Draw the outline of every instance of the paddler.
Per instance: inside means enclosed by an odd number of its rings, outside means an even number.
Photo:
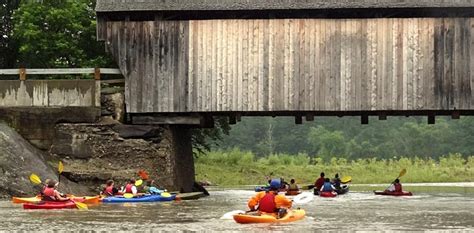
[[[287,209],[291,208],[293,202],[282,195],[278,195],[278,192],[281,187],[280,179],[273,179],[270,183],[270,191],[265,191],[259,192],[253,197],[248,201],[248,206],[250,209],[250,211],[257,211],[260,213],[273,213],[277,214],[277,218],[281,218],[287,213]]]
[[[154,186],[154,182],[156,181],[152,180],[147,180],[146,184],[143,188],[144,192],[146,193],[153,194],[160,194],[164,191],[162,190],[161,190]]]
[[[395,179],[395,181],[384,191],[389,192],[402,192],[402,186],[399,179]]]
[[[318,195],[318,193],[321,188],[324,184],[325,180],[325,173],[323,172],[321,172],[320,177],[315,181],[314,186],[314,194],[317,195]]]
[[[114,187],[114,181],[112,180],[108,180],[106,183],[106,187],[104,189],[101,193],[101,195],[110,196],[119,195],[123,195],[123,193],[118,190],[118,189]]]
[[[336,173],[334,179],[333,178],[332,183],[337,190],[341,189],[341,178],[340,180],[339,175],[340,174]]]
[[[328,178],[326,178],[324,183],[322,187],[320,189],[321,192],[332,192],[336,189],[335,188],[330,181],[330,179]]]
[[[299,190],[298,186],[295,182],[295,179],[291,179],[290,182],[290,184],[288,186],[288,191],[293,192],[298,192]]]
[[[132,177],[126,185],[124,191],[124,193],[130,193],[134,195],[137,195],[138,193],[137,187],[135,185],[136,180],[133,178]]]
[[[46,188],[43,191],[42,196],[42,200],[45,201],[66,201],[70,199],[66,197],[62,197],[61,193],[57,190],[58,185],[59,183],[53,180],[49,180],[49,181]]]

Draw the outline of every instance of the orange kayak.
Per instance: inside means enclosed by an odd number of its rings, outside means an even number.
[[[288,210],[288,213],[282,218],[278,219],[276,218],[276,214],[263,214],[259,215],[243,214],[234,215],[233,217],[236,222],[239,223],[243,224],[254,223],[282,223],[291,222],[303,219],[305,216],[305,211],[301,209],[298,209],[294,210]]]
[[[293,190],[289,190],[284,194],[287,196],[295,196],[300,194],[302,192],[300,191]]]
[[[72,195],[66,195],[71,198],[75,201],[79,201],[86,204],[98,204],[100,201],[100,196],[89,196],[79,197]],[[41,197],[39,196],[35,196],[37,197],[28,197],[24,198],[18,197],[14,197],[12,198],[12,202],[16,204],[25,203],[36,203],[41,201]]]

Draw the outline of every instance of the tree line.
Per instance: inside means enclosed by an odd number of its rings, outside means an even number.
[[[360,125],[360,117],[321,117],[312,122],[306,122],[301,125],[295,125],[293,118],[286,117],[270,118],[248,117],[232,127],[230,134],[224,136],[222,141],[212,148],[216,150],[231,150],[235,148],[245,151],[251,151],[256,155],[262,157],[274,154],[289,154],[296,155],[302,153],[307,154],[311,157],[318,157],[328,161],[333,157],[343,158],[351,160],[362,158],[396,159],[402,157],[415,158],[432,158],[437,159],[444,155],[452,153],[459,153],[465,156],[474,155],[474,148],[472,143],[474,139],[474,117],[463,117],[459,120],[452,120],[446,117],[437,117],[435,125],[428,125],[425,117],[389,117],[388,120],[380,121],[376,118],[371,118],[369,125]]]

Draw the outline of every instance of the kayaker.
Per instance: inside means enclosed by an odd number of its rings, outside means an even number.
[[[104,189],[101,193],[101,195],[110,196],[119,195],[123,195],[123,193],[118,190],[118,189],[114,187],[114,181],[112,180],[108,180],[106,183],[106,187]]]
[[[281,177],[280,180],[280,185],[281,183],[280,187],[281,188],[279,189],[284,191],[288,189],[288,185],[290,185],[284,180],[285,179]]]
[[[288,186],[288,191],[292,191],[297,192],[299,191],[298,185],[295,183],[295,179],[291,179],[290,182],[290,184]]]
[[[324,184],[325,180],[325,173],[323,172],[321,172],[320,177],[315,181],[314,186],[314,194],[317,195],[319,191]]]
[[[330,181],[330,179],[328,178],[326,178],[324,183],[323,185],[320,189],[321,192],[331,192],[335,190],[335,188]]]
[[[399,179],[395,179],[395,181],[389,186],[390,187],[386,189],[386,192],[402,192],[402,184],[401,186],[400,181]]]
[[[66,197],[62,197],[60,192],[57,189],[57,184],[59,183],[53,180],[49,180],[49,181],[46,188],[43,191],[42,196],[42,200],[45,201],[66,201],[70,199]]]
[[[250,211],[256,211],[266,213],[273,213],[277,214],[277,217],[280,218],[284,216],[289,208],[292,206],[292,201],[288,199],[282,195],[278,195],[278,192],[281,186],[281,183],[279,179],[273,179],[270,184],[270,191],[265,191],[259,192],[253,197],[248,201],[248,206],[250,209]]]
[[[130,193],[134,195],[137,195],[138,193],[137,187],[135,185],[136,180],[133,178],[132,177],[126,185],[125,188],[124,193]]]
[[[163,191],[154,186],[154,180],[147,180],[146,184],[143,188],[143,189],[145,193],[154,194],[161,194]]]
[[[339,189],[337,190],[341,189],[341,179],[339,178],[339,174],[337,173],[336,172],[335,177],[332,182],[332,183],[336,189]]]

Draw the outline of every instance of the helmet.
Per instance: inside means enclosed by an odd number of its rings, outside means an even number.
[[[281,184],[280,179],[272,179],[270,183],[270,189],[271,189],[275,190],[280,188],[281,186]]]

